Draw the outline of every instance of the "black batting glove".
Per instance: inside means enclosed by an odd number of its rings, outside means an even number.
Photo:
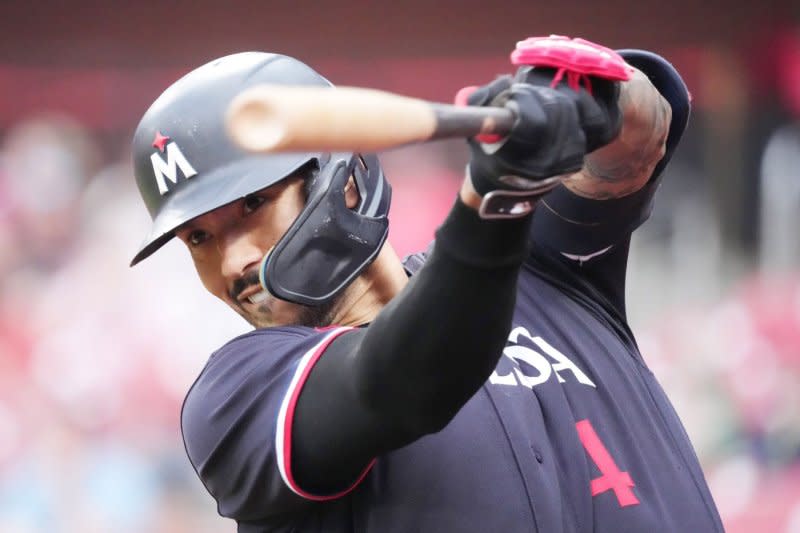
[[[497,189],[525,191],[535,194],[543,194],[558,184],[561,176],[575,172],[582,167],[585,154],[611,141],[618,134],[621,118],[617,107],[618,87],[614,82],[600,79],[596,89],[592,86],[594,97],[583,88],[576,90],[561,82],[554,88],[549,88],[553,78],[553,69],[537,69],[522,67],[515,78],[504,76],[473,92],[467,100],[470,105],[490,105],[506,107],[516,112],[517,120],[509,135],[495,143],[483,143],[476,139],[468,139],[472,155],[468,168],[473,186],[480,196]]]
[[[586,148],[585,134],[580,126],[578,111],[573,99],[550,88],[521,83],[512,83],[506,78],[500,78],[488,86],[481,96],[491,105],[505,107],[515,112],[517,119],[509,135],[497,143],[485,144],[473,138],[468,140],[471,151],[469,170],[473,185],[478,194],[483,195],[493,190],[504,189],[537,191],[543,187],[552,187],[557,183],[546,178],[576,171],[581,168]]]
[[[569,86],[567,77],[563,76],[554,88],[561,93],[572,98],[577,106],[582,128],[586,136],[587,152],[588,154],[612,141],[619,133],[622,122],[622,116],[618,103],[620,88],[619,82],[593,76],[582,76],[582,83],[588,84],[590,91],[585,87],[575,90]],[[518,83],[526,83],[539,86],[550,87],[557,72],[554,68],[526,66],[519,68],[513,80]]]

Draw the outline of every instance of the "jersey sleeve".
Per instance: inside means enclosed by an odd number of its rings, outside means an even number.
[[[187,395],[182,409],[181,424],[186,451],[193,466],[207,489],[217,501],[219,514],[241,521],[261,520],[300,511],[312,501],[335,499],[352,490],[366,474],[369,466],[351,488],[337,494],[315,495],[303,491],[294,481],[291,465],[291,443],[294,409],[306,379],[331,342],[352,328],[333,328],[321,331],[300,327],[283,327],[258,330],[236,338],[214,353]]]

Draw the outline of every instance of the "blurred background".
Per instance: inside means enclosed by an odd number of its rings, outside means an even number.
[[[689,0],[622,2],[447,1],[229,2],[29,2],[0,0],[0,532],[232,532],[233,523],[219,517],[185,457],[178,427],[180,401],[212,350],[249,326],[203,290],[181,245],[174,243],[132,270],[127,266],[150,222],[133,183],[128,145],[143,111],[169,84],[194,67],[228,53],[252,49],[287,53],[307,62],[337,84],[365,86],[446,102],[463,86],[482,83],[510,69],[507,57],[518,39],[553,33],[584,37],[612,47],[647,48],[666,56],[682,73],[695,99],[688,131],[666,174],[652,219],[635,235],[629,270],[629,315],[644,355],[670,395],[693,440],[728,531],[800,532],[800,71],[800,5],[796,1],[734,2]],[[453,200],[467,155],[462,141],[447,142],[390,151],[381,158],[395,191],[390,239],[402,255],[424,247]]]

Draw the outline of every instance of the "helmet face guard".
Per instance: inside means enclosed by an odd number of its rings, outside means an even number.
[[[377,255],[388,233],[387,217],[391,192],[376,157],[351,154],[293,153],[264,155],[245,152],[233,143],[226,133],[224,119],[229,102],[244,89],[261,84],[303,85],[333,87],[328,81],[302,62],[284,55],[247,52],[220,58],[194,70],[170,86],[150,107],[138,125],[133,140],[134,167],[138,188],[153,221],[150,231],[132,261],[132,266],[147,257],[174,237],[176,229],[192,219],[277,183],[313,163],[318,169],[307,189],[309,193],[306,207],[274,249],[269,262],[266,287],[277,297],[306,305],[318,305],[332,298],[357,276]],[[346,209],[343,190],[350,175],[354,176],[362,199],[355,210]]]
[[[339,293],[374,260],[385,241],[388,231],[388,212],[391,196],[391,188],[386,180],[375,156],[361,156],[357,154],[333,154],[329,163],[320,168],[309,187],[309,197],[305,208],[271,252],[265,257],[260,270],[261,283],[269,292],[282,299],[308,305],[317,305],[327,302]],[[351,210],[346,207],[344,188],[352,175],[361,196],[358,207]]]

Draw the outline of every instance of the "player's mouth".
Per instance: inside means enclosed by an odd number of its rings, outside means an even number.
[[[235,299],[239,306],[243,306],[247,304],[259,305],[265,302],[270,296],[269,292],[258,284],[254,284],[241,291]]]
[[[247,272],[240,278],[235,280],[228,292],[230,297],[238,306],[242,307],[249,303],[256,305],[263,303],[270,296],[267,290],[261,285],[257,271],[254,269]]]
[[[265,289],[249,296],[245,299],[252,304],[259,304],[265,301],[270,296],[269,291]]]

